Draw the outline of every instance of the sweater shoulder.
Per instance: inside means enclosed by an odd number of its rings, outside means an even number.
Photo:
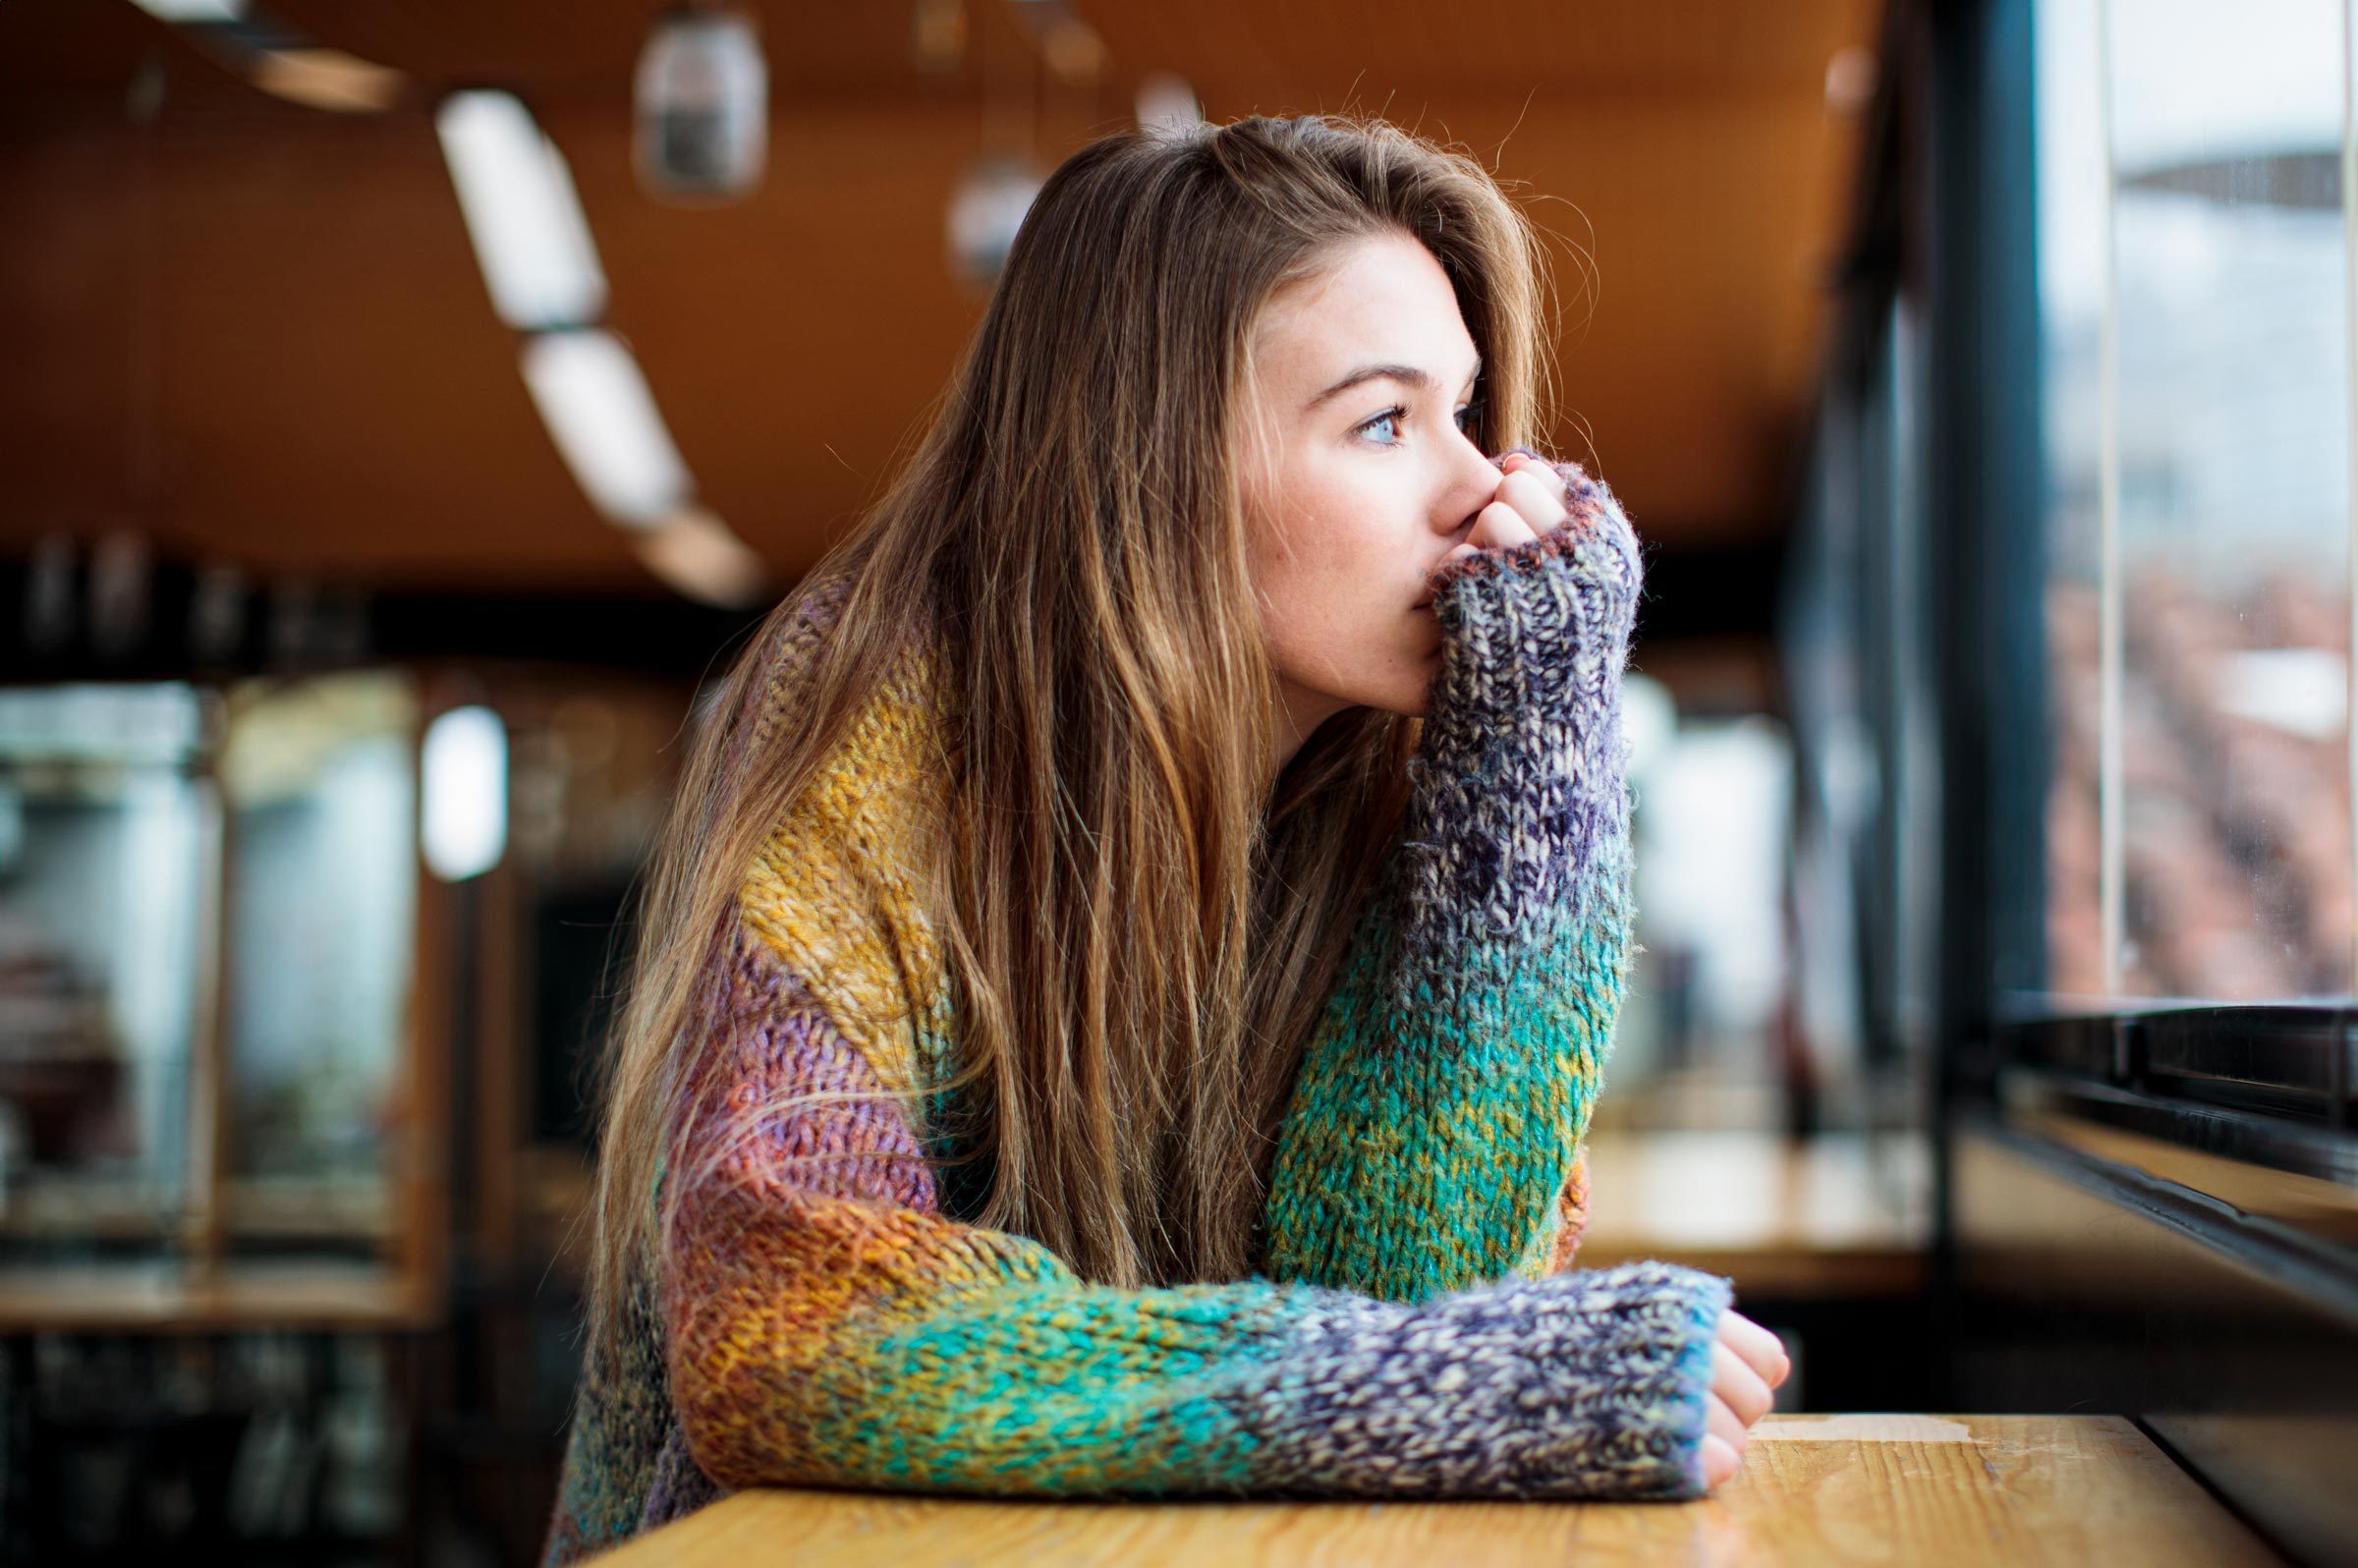
[[[738,883],[738,906],[745,924],[795,984],[807,990],[891,1090],[906,1091],[933,1072],[947,1043],[944,973],[931,915],[934,858],[950,809],[939,652],[926,622],[914,618],[890,640],[885,667],[806,787],[770,825]],[[770,648],[755,746],[788,745],[794,725],[817,722],[807,687],[814,660],[842,613],[842,585],[817,586]]]

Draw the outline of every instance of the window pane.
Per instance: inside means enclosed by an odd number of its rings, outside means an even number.
[[[2343,18],[2338,0],[2274,0],[2259,12],[2179,3],[2041,8],[2042,279],[2052,508],[2048,583],[2054,769],[2049,812],[2050,972],[2054,990],[2140,998],[2270,1000],[2347,994],[2352,986],[2352,862],[2345,691],[2350,660],[2347,281],[2341,185]],[[2105,595],[2119,618],[2117,800],[2103,798]],[[2107,282],[2115,438],[2109,476],[2104,443]],[[2105,478],[2113,479],[2117,559],[2107,575],[2103,545]],[[2118,838],[2107,924],[2104,812]]]
[[[189,1099],[200,954],[197,934],[209,811],[203,788],[191,775],[202,726],[198,694],[184,686],[91,686],[0,691],[0,1230],[9,1251],[41,1254],[101,1244],[163,1243],[176,1229],[187,1198]]]
[[[221,768],[232,813],[229,1170],[239,1181],[230,1204],[236,1230],[266,1235],[371,1236],[389,1224],[388,1141],[398,1121],[393,1102],[406,1024],[416,882],[415,698],[406,676],[365,672],[283,682],[253,682],[233,689]]]
[[[2097,61],[2099,29],[2096,0],[2044,0],[2037,8],[2038,245],[2043,412],[2048,481],[2046,590],[2050,772],[2046,815],[2048,988],[2063,997],[2092,1000],[2108,991],[2104,949],[2100,833],[2100,740],[2103,571],[2101,500],[2101,359],[2105,285],[2106,157]]]

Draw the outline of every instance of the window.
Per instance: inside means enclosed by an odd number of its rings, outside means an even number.
[[[1803,867],[1823,890],[1848,879],[1869,1058],[1937,1040],[1949,1101],[2071,1099],[2076,1114],[2296,1171],[2343,1174],[2358,1102],[2358,849],[2353,832],[2351,700],[2358,263],[2344,171],[2358,165],[2350,108],[2355,0],[2283,0],[2230,9],[2174,0],[2000,0],[1991,6],[1895,10],[1882,56],[1906,63],[1880,101],[1839,283],[1846,297],[1821,394],[1787,596],[1786,661],[1796,692]]]
[[[2048,655],[2047,943],[2049,999],[2072,1009],[2347,999],[2354,984],[2353,853],[2348,686],[2351,665],[2352,260],[2342,173],[2348,137],[2348,0],[2274,0],[2249,8],[2183,0],[2053,0],[2035,9],[2039,356],[2047,473],[2045,642]]]

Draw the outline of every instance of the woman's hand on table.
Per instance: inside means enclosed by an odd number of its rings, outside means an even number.
[[[1774,1333],[1731,1309],[1719,1316],[1714,1346],[1714,1371],[1702,1457],[1707,1489],[1715,1487],[1736,1474],[1749,1440],[1749,1428],[1772,1407],[1772,1389],[1781,1384],[1790,1372],[1790,1360]]]

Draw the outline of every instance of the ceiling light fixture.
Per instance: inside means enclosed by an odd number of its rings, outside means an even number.
[[[467,89],[448,94],[436,109],[436,128],[473,245],[497,312],[508,325],[523,331],[568,327],[595,320],[605,304],[606,284],[572,180],[561,154],[514,94],[492,89]]]
[[[658,197],[697,203],[736,199],[757,189],[763,173],[767,136],[767,71],[753,15],[734,6],[699,3],[673,6],[656,21],[642,51],[635,78],[636,164],[642,186]]]
[[[634,549],[647,569],[684,596],[726,609],[748,608],[759,603],[767,588],[768,574],[762,558],[737,536],[709,510],[692,502],[677,506],[659,527],[634,536]]]
[[[133,0],[138,7],[158,20],[173,24],[214,24],[236,22],[246,13],[246,0]]]
[[[561,456],[593,505],[609,521],[626,528],[648,529],[661,525],[690,492],[689,475],[635,359],[616,337],[600,328],[534,334],[525,342],[522,373]]]
[[[1139,84],[1136,95],[1136,117],[1142,128],[1154,135],[1181,134],[1201,124],[1203,118],[1198,97],[1189,83],[1171,71],[1157,70],[1148,74]]]
[[[252,69],[251,79],[261,90],[308,107],[334,112],[380,112],[393,106],[407,87],[407,77],[397,69],[382,66],[335,48],[274,48],[261,52]]]

